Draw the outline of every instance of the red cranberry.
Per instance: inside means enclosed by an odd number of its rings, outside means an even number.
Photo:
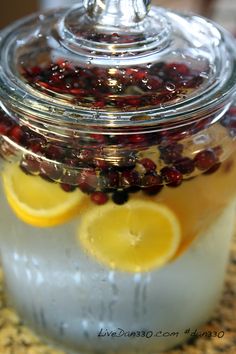
[[[152,90],[156,90],[160,88],[162,84],[162,80],[158,79],[160,78],[154,77],[150,77],[148,80],[146,85],[148,89]]]
[[[178,160],[181,159],[183,150],[183,146],[182,144],[174,143],[173,144],[165,146],[161,146],[159,147],[160,153],[160,158],[167,164],[174,163]]]
[[[95,166],[100,170],[107,170],[109,167],[109,165],[107,161],[102,157],[101,158],[97,157],[94,161]]]
[[[56,180],[60,179],[60,178],[62,174],[62,170],[60,166],[51,162],[47,161],[41,161],[40,166],[40,174],[44,176],[46,176],[52,180]]]
[[[163,179],[168,186],[175,187],[179,186],[182,182],[183,177],[181,172],[180,172],[174,167],[164,167],[161,171],[161,175],[163,178]]]
[[[150,195],[155,195],[161,191],[163,187],[162,178],[161,176],[154,172],[153,172],[145,174],[142,180],[143,191],[147,194]]]
[[[194,161],[191,159],[187,157],[184,157],[176,161],[174,165],[177,170],[183,174],[190,174],[194,171],[195,167]]]
[[[97,187],[98,180],[96,174],[96,172],[92,169],[83,169],[81,173],[77,180],[79,188],[80,188],[82,192],[86,193],[90,193],[95,191]]]
[[[143,165],[147,172],[150,172],[156,170],[157,165],[156,167],[156,165],[151,159],[147,158],[144,158],[138,162]]]
[[[44,139],[40,138],[32,138],[28,140],[28,146],[31,151],[35,153],[43,152],[46,142],[45,143]]]
[[[45,153],[46,157],[53,160],[57,161],[61,161],[64,157],[65,155],[65,151],[62,147],[55,145],[50,145],[46,148]]]
[[[76,186],[68,184],[62,183],[60,185],[62,189],[66,192],[72,192],[76,190]]]
[[[40,161],[35,157],[31,155],[26,155],[21,162],[21,167],[23,171],[30,174],[34,174],[39,172],[40,168]]]
[[[23,138],[23,134],[22,130],[20,126],[17,125],[15,126],[10,130],[8,134],[10,138],[18,144],[20,144]]]
[[[6,120],[6,116],[1,116],[0,114],[0,135],[7,135],[10,130],[12,126],[11,122],[7,119]]]
[[[106,194],[102,192],[97,191],[91,194],[91,199],[94,203],[98,205],[102,205],[106,203],[107,202],[109,198],[108,198],[107,194]]]
[[[128,138],[129,142],[133,144],[137,144],[144,143],[146,140],[146,138],[144,134],[132,134],[128,136]]]
[[[139,70],[135,71],[132,72],[133,76],[136,80],[141,80],[145,79],[147,75],[147,71],[142,69],[137,69]]]
[[[102,190],[105,191],[109,192],[119,187],[119,174],[117,171],[109,170],[110,171],[105,171],[101,172],[100,177],[100,182]]]
[[[112,196],[112,199],[115,204],[122,205],[128,201],[129,196],[127,192],[128,191],[122,190],[117,190],[119,191],[115,191]]]
[[[127,188],[129,188],[129,191],[137,192],[136,191],[140,189],[135,187],[139,187],[140,181],[139,175],[138,172],[130,170],[131,171],[127,170],[121,173],[121,183],[122,187]]]
[[[189,75],[190,70],[189,69],[185,64],[177,63],[171,63],[166,65],[166,69],[171,71],[175,71],[182,75]]]
[[[92,140],[99,144],[104,144],[106,141],[105,135],[101,134],[91,134],[90,136]]]
[[[94,151],[87,149],[82,149],[80,152],[79,157],[82,162],[86,165],[90,166],[92,164],[94,155]]]
[[[139,107],[141,104],[141,102],[139,98],[130,98],[125,101],[127,101],[127,105],[130,106],[135,107]]]
[[[218,162],[218,160],[215,151],[212,149],[207,149],[200,152],[196,155],[194,159],[195,165],[198,169],[204,171],[209,169]]]
[[[215,164],[206,171],[205,170],[204,174],[207,175],[211,174],[215,172],[220,168],[221,164],[220,162],[219,162]]]

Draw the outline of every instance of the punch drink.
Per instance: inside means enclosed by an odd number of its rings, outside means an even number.
[[[71,353],[149,353],[165,350],[190,338],[193,331],[209,319],[220,298],[234,224],[236,191],[235,181],[236,173],[236,109],[234,105],[235,79],[235,48],[233,39],[223,30],[202,18],[178,15],[163,9],[152,8],[148,15],[144,2],[131,0],[126,13],[122,2],[107,1],[102,11],[96,1],[69,9],[62,9],[26,18],[3,31],[0,52],[1,56],[0,87],[1,110],[0,115],[1,204],[0,223],[1,253],[8,299],[28,325],[44,338]],[[139,10],[134,13],[134,4]]]

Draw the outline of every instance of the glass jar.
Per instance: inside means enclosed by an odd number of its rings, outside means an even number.
[[[160,8],[150,7],[150,0],[102,1],[90,0],[71,8],[64,8],[30,16],[5,29],[1,34],[0,51],[1,58],[0,75],[0,148],[2,181],[0,222],[1,256],[8,299],[26,323],[45,339],[72,353],[150,353],[165,350],[190,338],[193,331],[209,319],[220,297],[234,223],[236,191],[236,109],[234,105],[236,74],[235,40],[220,27],[200,17],[177,14]]]

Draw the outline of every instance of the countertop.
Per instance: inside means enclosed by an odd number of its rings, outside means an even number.
[[[213,337],[200,337],[194,336],[190,342],[164,354],[218,354],[216,353],[232,354],[236,354],[236,233],[232,243],[230,259],[227,271],[224,290],[221,302],[211,320],[203,327],[199,331],[203,332],[214,333],[214,330],[222,336],[222,330],[224,333],[223,338]],[[3,274],[0,269],[0,354],[68,354],[62,351],[54,349],[41,342],[41,340],[25,326],[17,315],[12,309],[7,307],[3,289]]]

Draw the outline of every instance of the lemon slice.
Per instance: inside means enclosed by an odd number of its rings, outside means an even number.
[[[93,256],[102,263],[112,268],[123,271],[134,272],[148,271],[154,268],[160,267],[167,263],[175,254],[179,246],[181,237],[181,233],[179,221],[175,215],[169,208],[162,204],[144,200],[132,200],[121,206],[116,205],[111,202],[99,207],[88,210],[83,216],[78,232],[78,236],[81,243],[88,253]]]
[[[31,225],[39,227],[52,227],[64,223],[80,212],[84,202],[84,194],[78,190],[68,193],[62,190],[58,184],[45,181],[41,177],[28,175],[23,172],[16,163],[6,168],[3,173],[3,185],[7,200],[12,209],[21,220]]]

